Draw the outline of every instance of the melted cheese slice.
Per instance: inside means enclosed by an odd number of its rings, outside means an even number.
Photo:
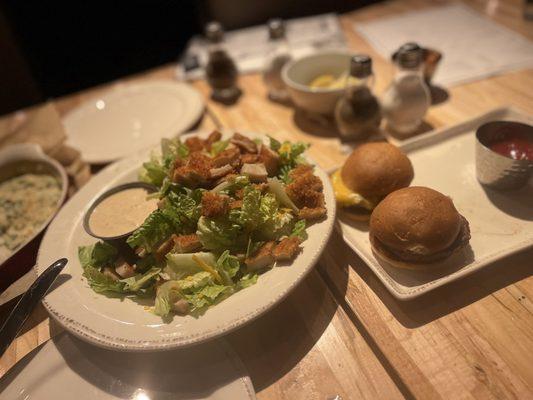
[[[372,211],[376,204],[376,203],[364,198],[364,197],[359,194],[354,192],[347,187],[342,180],[341,175],[341,170],[339,169],[333,175],[332,173],[331,179],[334,191],[335,196],[338,204],[343,207],[358,206]]]

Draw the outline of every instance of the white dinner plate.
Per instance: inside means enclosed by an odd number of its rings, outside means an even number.
[[[223,340],[217,340],[201,346],[169,352],[143,353],[120,353],[95,347],[67,334],[63,333],[32,351],[14,366],[0,381],[0,397],[12,400],[114,400],[118,399],[149,400],[199,399],[214,400],[252,400],[256,398],[250,378],[246,374],[241,361]]]
[[[94,199],[111,187],[136,180],[138,170],[142,163],[148,159],[150,151],[144,151],[111,165],[90,180],[63,208],[51,224],[41,244],[36,267],[39,275],[51,262],[66,256],[70,261],[58,279],[58,286],[49,292],[43,301],[44,306],[57,321],[69,331],[84,339],[104,347],[138,351],[181,347],[208,340],[233,330],[261,315],[283,299],[307,274],[313,267],[330,237],[335,216],[335,202],[332,188],[326,173],[317,166],[316,174],[324,184],[325,199],[328,212],[327,218],[308,227],[308,238],[302,245],[303,249],[291,265],[275,267],[259,277],[257,284],[238,292],[211,308],[199,318],[188,316],[176,316],[167,324],[158,316],[146,310],[143,305],[128,299],[111,298],[95,293],[82,276],[82,271],[77,254],[78,246],[94,243],[95,239],[89,236],[84,230],[82,224],[83,215]],[[248,137],[261,136],[247,133]]]
[[[488,113],[460,124],[429,133],[405,142],[399,146],[408,154],[413,165],[415,174],[412,186],[427,186],[451,197],[457,210],[469,221],[471,236],[469,245],[427,270],[413,270],[398,268],[377,260],[372,253],[368,232],[368,223],[350,223],[340,215],[338,226],[346,242],[366,263],[387,288],[396,298],[404,300],[414,298],[443,285],[466,276],[504,257],[533,246],[533,187],[532,183],[518,191],[500,192],[485,188],[476,180],[475,159],[475,130],[483,123],[495,120],[512,120],[532,124],[533,118],[512,109],[502,108]]]
[[[130,84],[122,84],[102,95],[84,103],[67,114],[63,119],[69,144],[79,150],[86,161],[95,164],[107,163],[122,158],[142,149],[156,145],[162,138],[175,136],[184,132],[195,124],[203,113],[204,104],[200,93],[189,84],[161,80]]]

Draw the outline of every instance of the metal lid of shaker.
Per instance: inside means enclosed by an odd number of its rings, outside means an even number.
[[[359,78],[364,78],[370,76],[372,73],[372,59],[367,55],[363,54],[353,55],[350,62],[350,75]]]
[[[275,19],[270,19],[267,24],[268,27],[269,39],[280,39],[284,37],[285,37],[285,24],[282,19],[278,18],[273,18]]]
[[[219,22],[213,21],[207,24],[205,28],[205,35],[207,39],[208,40],[213,43],[217,43],[222,41],[224,35],[224,31],[222,26]]]
[[[417,43],[411,42],[405,44],[400,47],[397,54],[397,61],[400,66],[406,68],[415,68],[419,66],[422,61],[422,49]]]

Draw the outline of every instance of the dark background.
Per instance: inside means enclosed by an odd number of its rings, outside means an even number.
[[[57,97],[103,83],[156,66],[177,60],[191,36],[201,32],[203,25],[210,20],[219,20],[229,30],[264,23],[272,17],[290,18],[334,11],[341,12],[357,8],[376,0],[322,0],[318,1],[300,0],[176,0],[84,1],[74,0],[68,1],[0,0],[0,115],[53,97]]]

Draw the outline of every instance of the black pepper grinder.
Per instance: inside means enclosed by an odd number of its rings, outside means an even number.
[[[220,23],[216,22],[211,22],[206,25],[205,34],[208,44],[208,61],[205,70],[206,78],[212,89],[212,99],[217,101],[226,102],[231,102],[237,99],[240,94],[240,90],[237,86],[237,82],[238,70],[233,60],[229,55],[226,49],[224,41],[224,31]]]
[[[381,119],[381,113],[379,101],[372,92],[372,88],[374,80],[374,76],[372,72],[372,60],[368,55],[360,54],[352,57],[350,61],[349,74],[347,78],[343,97],[339,99],[335,111],[335,118],[337,126],[343,138],[347,140],[362,140],[366,139],[374,133],[379,131]]]

